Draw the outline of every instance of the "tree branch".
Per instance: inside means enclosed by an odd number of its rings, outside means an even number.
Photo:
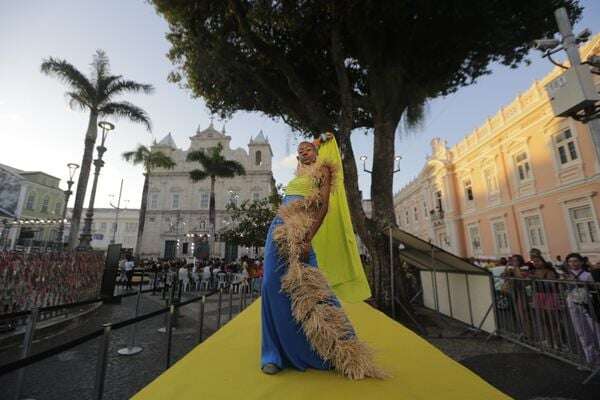
[[[321,127],[327,126],[327,116],[322,112],[318,102],[305,89],[301,79],[297,75],[293,67],[281,53],[275,48],[269,45],[251,30],[241,4],[239,0],[229,0],[230,9],[235,17],[241,32],[251,44],[255,48],[270,58],[287,79],[290,88],[307,108],[308,113],[314,124],[322,129]]]

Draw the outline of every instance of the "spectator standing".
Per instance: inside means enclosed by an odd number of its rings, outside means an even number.
[[[557,280],[558,276],[551,264],[545,260],[539,251],[530,255],[533,269],[529,276],[536,279],[533,283],[533,307],[538,311],[541,321],[542,338],[552,347],[557,347],[556,339],[558,335],[557,332],[561,329],[560,325],[561,321],[557,321],[555,315],[559,307],[559,301],[556,284],[547,280]]]
[[[600,324],[595,313],[595,305],[593,299],[588,290],[588,285],[574,285],[569,291],[567,298],[567,305],[573,325],[575,331],[587,362],[593,366],[600,366]],[[566,256],[566,262],[568,269],[568,274],[567,279],[578,282],[592,283],[594,280],[592,274],[584,269],[584,259],[579,253],[572,253]]]
[[[510,278],[505,280],[501,290],[503,293],[509,295],[516,312],[516,316],[517,326],[520,326],[526,337],[533,338],[533,329],[532,320],[529,313],[529,295],[527,289],[530,288],[530,282],[526,280],[529,274],[523,258],[520,254],[515,254],[508,258],[508,266],[502,276]]]
[[[131,257],[131,256],[128,255],[124,264],[124,267],[126,279],[126,289],[132,289],[132,281],[135,264]]]
[[[182,263],[178,271],[178,276],[179,284],[182,285],[183,291],[186,291],[189,286],[189,274],[185,264]]]

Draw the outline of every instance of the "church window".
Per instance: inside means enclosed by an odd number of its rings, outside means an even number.
[[[150,197],[150,209],[158,209],[159,207],[159,194],[157,193],[153,193]]]
[[[201,192],[200,199],[200,208],[203,209],[208,209],[209,207],[209,196],[210,196],[209,192]]]
[[[180,194],[178,193],[173,193],[172,196],[172,209],[179,209],[180,205]]]
[[[255,162],[257,166],[263,165],[262,164],[262,152],[260,151],[256,151],[255,156]]]

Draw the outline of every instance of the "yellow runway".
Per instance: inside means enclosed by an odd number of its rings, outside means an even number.
[[[350,381],[331,372],[311,370],[304,372],[285,370],[274,376],[264,375],[259,368],[260,338],[260,299],[253,304],[137,394],[133,399],[224,400],[260,400],[272,399],[283,400],[304,399],[311,400],[430,399],[488,400],[509,398],[469,370],[451,359],[417,335],[365,303],[343,304],[360,338],[370,343],[376,351],[379,364],[394,376],[384,381],[369,379],[361,381]]]

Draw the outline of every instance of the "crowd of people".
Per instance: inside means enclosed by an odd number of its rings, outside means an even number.
[[[126,289],[132,289],[134,271],[143,271],[152,286],[169,288],[176,283],[181,285],[181,292],[204,291],[231,286],[235,292],[241,288],[260,292],[260,285],[263,274],[263,262],[262,258],[253,259],[247,256],[243,256],[237,261],[227,262],[221,258],[213,258],[202,260],[174,259],[168,260],[149,259],[141,260],[137,263],[130,257],[125,257],[120,264],[120,273],[117,283],[121,285]]]
[[[501,328],[510,329],[522,336],[524,340],[534,341],[551,350],[561,351],[564,347],[581,353],[586,362],[591,365],[600,366],[600,261],[592,264],[589,259],[578,253],[570,253],[563,258],[559,256],[552,261],[547,261],[539,250],[534,248],[529,252],[529,260],[518,254],[492,262],[480,263],[480,266],[489,268],[494,275],[497,305]],[[568,341],[572,332],[576,338],[579,346]]]
[[[73,303],[91,298],[98,297],[104,268],[104,258],[101,253],[93,252],[53,252],[24,254],[26,253],[12,252],[0,252],[0,314],[11,313],[30,309],[34,307],[44,307],[53,305]]]

